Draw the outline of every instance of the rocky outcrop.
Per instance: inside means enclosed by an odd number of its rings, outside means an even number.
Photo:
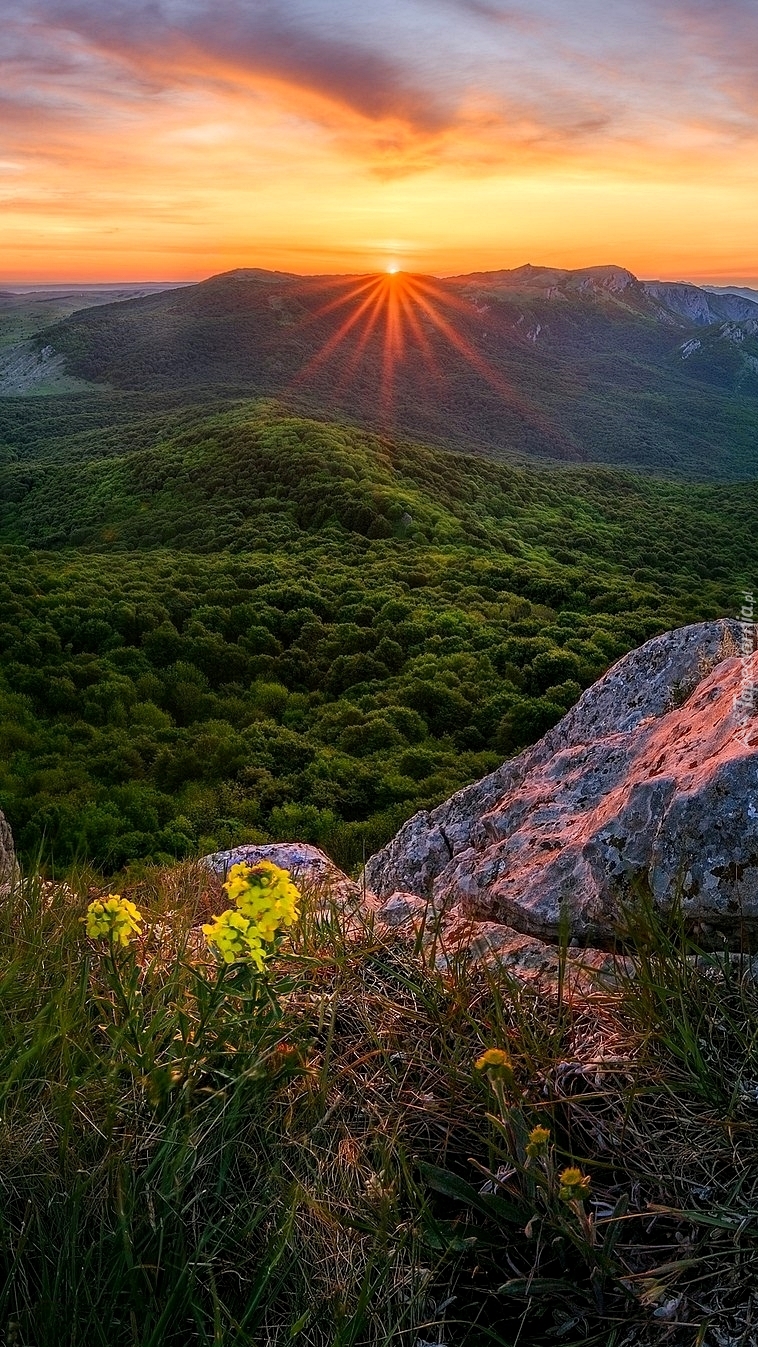
[[[251,864],[267,859],[289,871],[306,898],[311,915],[332,922],[336,919],[345,937],[354,941],[366,938],[397,939],[442,971],[467,961],[495,963],[525,982],[537,982],[544,986],[554,985],[559,975],[560,954],[556,947],[497,922],[472,920],[458,911],[438,912],[430,900],[411,893],[394,893],[388,901],[380,898],[342,872],[327,855],[314,846],[299,841],[273,844],[247,845],[203,857],[202,863],[217,879],[224,880],[232,866],[240,862]],[[576,987],[596,985],[598,980],[612,979],[618,961],[601,951],[583,949],[570,952],[566,969],[571,975],[571,984]]]
[[[16,865],[15,854],[12,836],[9,825],[0,811],[0,884],[7,884],[14,876],[16,872]]]
[[[418,814],[366,866],[364,884],[387,902],[395,892],[430,900],[434,909],[466,920],[502,923],[525,935],[555,941],[565,920],[572,937],[582,943],[612,944],[621,905],[641,883],[662,910],[679,900],[687,917],[704,931],[723,932],[736,943],[746,931],[758,933],[758,719],[753,715],[752,688],[758,685],[758,655],[741,649],[741,624],[724,620],[685,628],[654,639],[620,660],[543,739],[485,779],[461,791],[435,810]]]

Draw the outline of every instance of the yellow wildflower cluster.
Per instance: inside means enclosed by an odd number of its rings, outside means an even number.
[[[530,1131],[526,1148],[526,1155],[531,1159],[535,1159],[547,1153],[548,1148],[550,1141],[550,1131],[546,1128],[540,1126],[536,1126]]]
[[[559,1196],[564,1202],[583,1201],[589,1196],[591,1181],[589,1177],[582,1174],[581,1170],[575,1167],[563,1169],[559,1177]]]
[[[242,862],[232,867],[224,887],[235,907],[226,910],[202,927],[206,938],[226,963],[250,959],[259,971],[263,971],[270,952],[266,947],[272,944],[279,930],[297,921],[299,894],[287,871],[267,860],[251,866]]]
[[[142,915],[132,902],[117,895],[109,895],[103,899],[96,900],[89,904],[85,920],[87,935],[94,939],[106,938],[125,947],[133,936],[141,933]]]
[[[489,1048],[475,1061],[475,1070],[486,1073],[491,1081],[502,1080],[507,1085],[513,1085],[515,1077],[511,1060],[509,1054],[501,1049]]]
[[[262,940],[251,921],[241,913],[232,909],[227,909],[202,927],[208,941],[225,962],[230,964],[238,960],[251,959],[259,970],[263,971],[266,954]]]
[[[224,887],[230,898],[240,912],[255,922],[264,940],[272,942],[279,927],[292,925],[298,918],[299,891],[291,881],[288,872],[269,861],[264,860],[253,866],[244,863],[233,866]]]

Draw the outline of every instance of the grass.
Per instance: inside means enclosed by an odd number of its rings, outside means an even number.
[[[113,964],[84,934],[80,919],[92,894],[84,877],[67,887],[26,880],[0,908],[0,1329],[5,1347],[160,1347],[176,1344],[273,1345],[462,1344],[752,1344],[758,1331],[758,991],[745,962],[705,953],[639,903],[629,933],[637,950],[635,975],[621,970],[617,986],[579,995],[568,977],[543,989],[458,959],[443,973],[418,949],[367,924],[362,931],[321,894],[306,894],[301,922],[262,980],[237,964],[219,977],[198,936],[198,926],[224,899],[203,870],[186,866],[152,873],[128,894],[145,914],[145,935]],[[588,1199],[562,1200],[558,1174],[573,1164],[592,1180]],[[475,1070],[477,1056],[494,1045],[508,1052],[514,1075]],[[545,1155],[526,1155],[527,1134],[537,1123],[551,1132]]]

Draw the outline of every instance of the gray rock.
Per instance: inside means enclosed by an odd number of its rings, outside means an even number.
[[[423,957],[426,963],[442,971],[468,962],[496,964],[521,980],[554,985],[558,976],[559,952],[554,946],[498,923],[474,921],[456,910],[446,914],[436,909],[433,903],[412,893],[397,892],[382,900],[343,873],[323,852],[305,843],[295,842],[242,847],[204,857],[204,865],[223,880],[234,863],[270,860],[290,871],[295,881],[309,893],[312,914],[331,923],[337,918],[346,938],[358,940],[378,935],[380,939],[398,939]],[[594,985],[599,975],[606,973],[607,955],[582,948],[568,966],[576,985],[585,985],[588,972]]]
[[[379,921],[389,928],[393,928],[406,926],[415,921],[423,922],[429,905],[427,901],[415,895],[404,893],[395,893],[377,909],[376,916]]]
[[[263,860],[268,860],[288,871],[299,880],[322,884],[336,880],[341,883],[346,878],[331,859],[323,852],[314,846],[301,842],[283,842],[278,843],[255,845],[242,845],[231,850],[214,853],[203,858],[203,864],[224,880],[232,866],[239,863],[255,864]]]
[[[16,874],[16,860],[11,830],[3,814],[0,811],[0,883],[9,883]]]
[[[482,921],[495,921],[532,936],[555,941],[566,919],[572,936],[583,942],[609,943],[616,931],[620,905],[638,882],[644,883],[664,910],[679,897],[690,921],[733,934],[743,925],[758,930],[758,721],[745,712],[745,688],[758,684],[758,656],[739,652],[742,632],[739,623],[723,620],[680,629],[655,639],[621,659],[543,739],[481,781],[461,791],[434,811],[417,814],[366,866],[364,883],[382,899],[398,891],[432,898],[435,909]]]

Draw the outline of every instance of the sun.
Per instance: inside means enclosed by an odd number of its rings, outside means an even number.
[[[387,266],[386,270],[388,275],[397,275],[400,269],[397,264],[393,263]]]

